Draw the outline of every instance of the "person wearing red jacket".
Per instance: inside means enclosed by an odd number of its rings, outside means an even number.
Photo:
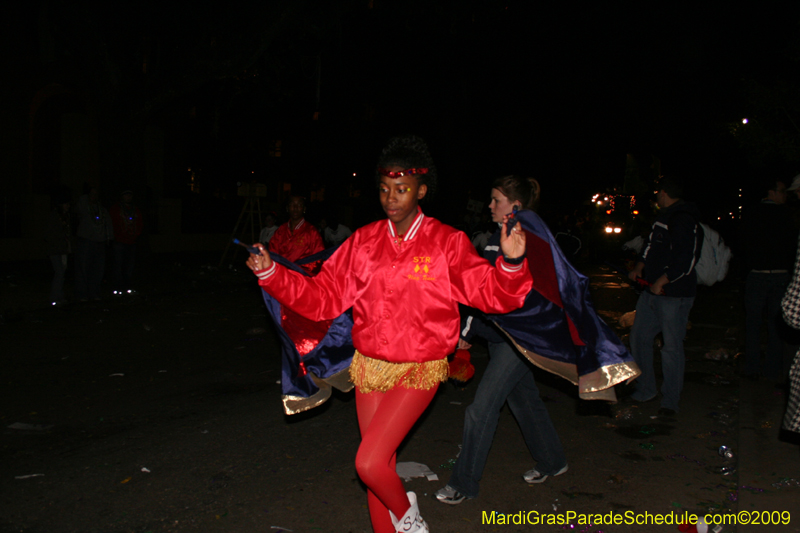
[[[501,244],[503,254],[494,266],[478,256],[465,234],[424,215],[418,203],[436,188],[436,170],[424,141],[413,135],[393,138],[382,152],[377,171],[380,202],[388,218],[360,228],[325,262],[316,277],[307,277],[274,263],[260,244],[261,255],[251,254],[246,264],[259,277],[259,285],[279,302],[313,321],[335,318],[352,306],[352,338],[356,351],[349,371],[356,388],[356,404],[362,439],[356,458],[356,470],[368,489],[368,504],[375,533],[405,532],[412,533],[428,532],[427,524],[421,519],[415,493],[406,492],[396,470],[396,449],[430,403],[441,381],[447,380],[447,355],[453,352],[459,336],[459,302],[492,313],[504,313],[521,307],[533,283],[525,259],[525,233],[516,228],[509,233],[504,217]]]
[[[306,208],[305,199],[301,196],[295,195],[290,197],[287,207],[289,219],[286,223],[279,226],[268,243],[268,251],[276,253],[290,261],[295,262],[300,259],[324,250],[325,246],[319,233],[314,226],[304,219]],[[309,273],[316,273],[320,266],[319,262],[304,266]]]
[[[133,191],[125,190],[121,195],[121,201],[115,204],[110,208],[109,213],[113,229],[114,237],[113,247],[114,251],[114,267],[113,276],[114,294],[119,295],[130,293],[132,289],[131,282],[133,275],[135,260],[135,247],[136,241],[143,231],[143,219],[141,211],[133,204]]]

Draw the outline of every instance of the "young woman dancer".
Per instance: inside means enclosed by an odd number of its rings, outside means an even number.
[[[262,249],[261,255],[251,255],[247,263],[259,278],[259,286],[283,304],[312,320],[332,319],[352,306],[354,323],[352,336],[356,351],[349,371],[356,388],[356,406],[362,441],[356,456],[356,470],[368,489],[368,503],[374,532],[428,532],[427,524],[421,519],[414,492],[406,493],[395,466],[397,448],[429,404],[441,382],[447,379],[447,355],[453,351],[458,340],[459,319],[458,302],[492,313],[505,313],[520,307],[533,283],[525,261],[525,234],[518,229],[504,232],[500,243],[503,253],[494,267],[476,254],[467,235],[424,215],[418,203],[435,189],[437,173],[424,141],[412,135],[391,139],[378,161],[377,176],[380,201],[388,219],[360,228],[326,261],[317,277],[304,277],[273,262]],[[505,230],[508,217],[502,217]]]
[[[482,317],[468,317],[458,348],[469,348],[468,339],[475,335],[485,338],[488,342],[490,361],[477,389],[473,403],[466,410],[461,453],[456,462],[448,485],[436,492],[436,497],[440,502],[453,505],[478,496],[479,484],[494,437],[502,407],[507,402],[522,431],[529,451],[536,462],[536,467],[522,475],[528,484],[542,483],[550,476],[557,476],[567,471],[567,463],[562,445],[544,403],[541,399],[532,371],[531,364],[514,349],[506,337]],[[501,223],[514,208],[533,210],[539,198],[539,182],[513,175],[496,179],[492,186],[490,208],[494,222]],[[483,256],[492,263],[497,259],[501,229],[489,239]]]

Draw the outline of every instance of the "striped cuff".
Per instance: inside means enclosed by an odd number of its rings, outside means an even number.
[[[507,272],[514,273],[519,272],[524,267],[523,263],[515,264],[508,264],[505,258],[500,262],[500,268]],[[523,255],[523,261],[525,259]]]
[[[261,282],[271,277],[276,271],[277,269],[277,263],[273,261],[272,266],[266,269],[254,272]]]

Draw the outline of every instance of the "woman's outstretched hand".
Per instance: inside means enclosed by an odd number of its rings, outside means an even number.
[[[501,249],[505,257],[512,259],[516,259],[523,256],[526,251],[526,236],[519,222],[514,226],[509,235],[507,228],[508,221],[511,215],[504,215],[501,232]]]
[[[254,272],[266,269],[271,267],[273,262],[270,256],[261,243],[257,243],[252,245],[260,250],[260,255],[251,254],[245,264]]]

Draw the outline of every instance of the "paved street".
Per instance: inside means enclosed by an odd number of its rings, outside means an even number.
[[[7,278],[2,291],[7,306],[0,329],[3,359],[0,459],[0,533],[135,532],[370,532],[365,493],[352,466],[359,439],[352,395],[338,394],[321,408],[288,418],[281,411],[277,345],[250,272],[213,269],[200,263],[162,268],[137,298],[58,310],[38,307],[35,300],[46,293],[47,283],[21,272]],[[773,382],[739,380],[735,356],[741,344],[741,295],[735,279],[701,291],[691,315],[682,410],[675,418],[657,418],[658,403],[614,406],[578,400],[574,386],[543,372],[536,377],[568,454],[569,472],[540,485],[526,486],[520,475],[533,466],[514,419],[504,410],[478,498],[453,507],[440,504],[431,495],[446,482],[460,443],[463,417],[487,360],[485,348],[473,350],[477,379],[463,387],[446,384],[399,453],[399,460],[426,463],[440,480],[412,479],[406,485],[419,496],[422,515],[435,533],[501,531],[585,532],[678,531],[678,525],[579,525],[587,515],[643,516],[749,512],[748,517],[768,518],[762,511],[791,512],[790,524],[775,526],[724,526],[722,532],[800,531],[800,452],[797,444],[778,440],[786,395]],[[635,305],[636,295],[619,277],[599,267],[590,269],[596,307],[610,324]],[[531,519],[547,514],[571,517],[574,526],[497,523],[499,513],[513,519],[519,512]],[[733,459],[720,457],[719,446],[731,447]]]

